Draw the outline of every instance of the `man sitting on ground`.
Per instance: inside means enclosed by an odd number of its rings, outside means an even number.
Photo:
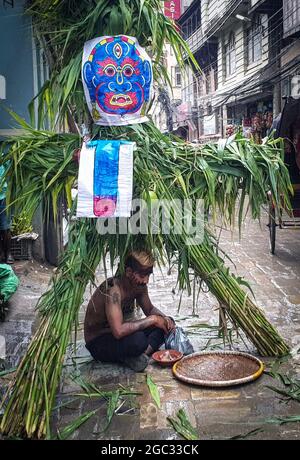
[[[149,298],[147,286],[150,276],[153,271],[154,260],[150,253],[142,251],[134,251],[126,257],[124,274],[119,277],[114,277],[101,284],[96,290],[88,304],[84,325],[84,332],[86,347],[96,361],[124,363],[137,372],[142,372],[147,366],[149,358],[154,351],[158,350],[164,341],[164,336],[175,328],[175,323],[171,318],[164,315],[160,310],[153,306]],[[124,312],[136,301],[145,314],[147,318],[131,321],[125,321]]]

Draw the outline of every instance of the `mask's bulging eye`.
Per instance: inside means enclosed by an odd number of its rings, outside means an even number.
[[[134,71],[135,70],[131,67],[133,66],[128,65],[124,66],[123,71],[123,72],[126,77],[129,77],[133,75]]]
[[[115,75],[116,71],[115,67],[111,65],[107,66],[106,66],[104,70],[105,75],[110,76],[108,77],[113,77]]]

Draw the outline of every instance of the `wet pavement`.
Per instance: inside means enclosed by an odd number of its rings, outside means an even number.
[[[53,272],[53,267],[44,264],[42,265],[35,261],[17,261],[13,264],[13,268],[20,281],[18,289],[10,300],[9,307],[4,322],[0,322],[0,335],[5,343],[5,350],[2,357],[0,353],[0,359],[5,357],[5,364],[6,368],[15,367],[26,350],[37,321],[35,310],[37,302],[41,295],[47,288],[51,276]]]
[[[253,432],[248,439],[300,439],[300,423],[272,424],[267,421],[271,419],[296,415],[300,416],[300,403],[296,401],[287,401],[266,386],[270,385],[280,387],[279,381],[266,374],[254,382],[240,386],[217,389],[192,386],[175,379],[170,368],[162,367],[151,361],[145,372],[137,374],[124,366],[93,362],[82,341],[82,325],[86,304],[92,292],[88,288],[80,315],[80,325],[76,343],[70,344],[66,360],[52,425],[54,434],[83,414],[94,409],[95,413],[69,439],[136,440],[164,440],[181,439],[169,423],[167,417],[174,417],[180,408],[184,409],[191,423],[197,430],[200,439],[228,439]],[[244,276],[251,284],[257,303],[291,346],[293,356],[278,363],[280,373],[300,379],[300,231],[278,230],[276,256],[269,255],[268,232],[263,219],[261,224],[247,220],[241,242],[237,235],[227,231],[222,231],[221,246],[230,256],[236,267],[236,274]],[[201,291],[197,305],[193,304],[193,297],[182,296],[179,309],[180,295],[177,290],[175,272],[169,274],[167,267],[162,273],[157,269],[149,286],[150,297],[154,305],[175,318],[176,322],[187,331],[196,351],[224,349],[223,339],[218,334],[218,303],[210,293]],[[19,263],[20,288],[14,296],[6,322],[0,324],[0,334],[6,338],[6,364],[14,365],[25,351],[35,319],[34,307],[39,296],[47,287],[51,267],[41,267],[36,263]],[[80,378],[98,386],[104,391],[127,388],[140,394],[119,398],[114,415],[108,427],[106,425],[108,403],[104,398],[78,398],[75,394],[82,391],[79,382]],[[161,408],[156,406],[149,392],[146,382],[146,375],[151,375],[160,392]],[[233,332],[233,349],[257,354],[252,345],[239,339]],[[274,363],[274,359],[263,359],[268,370]],[[104,278],[101,270],[97,275],[97,285]]]

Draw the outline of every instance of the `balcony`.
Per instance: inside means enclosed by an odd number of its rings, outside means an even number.
[[[299,0],[286,0],[283,5],[283,20],[284,34],[284,38],[294,38],[300,36],[300,9]]]
[[[200,28],[198,28],[191,36],[186,39],[187,43],[191,51],[194,53],[198,50],[203,40],[203,36],[202,29]]]
[[[224,27],[229,27],[236,21],[235,14],[239,13],[244,14],[248,13],[249,0],[231,0],[215,11],[213,17],[207,22],[203,23],[204,17],[201,17],[200,2],[199,0],[194,0],[188,9],[183,13],[178,22],[181,28],[183,36],[192,52],[194,53],[205,45],[209,41],[211,43],[215,43],[216,38]]]
[[[224,5],[220,10],[215,12],[214,16],[207,24],[204,31],[206,35],[211,36],[215,34],[225,26],[228,26],[231,21],[235,20],[234,16],[238,13],[247,13],[247,8],[248,2],[245,0],[230,0],[228,4]]]
[[[230,27],[230,25],[236,21],[235,14],[239,13],[246,14],[247,12],[247,7],[248,3],[243,0],[238,0],[234,1],[232,0],[226,5],[225,9],[220,12],[216,12],[215,16],[207,23],[206,23],[204,31],[200,30],[193,33],[194,36],[198,31],[197,38],[196,35],[193,39],[193,45],[197,44],[197,49],[199,49],[207,42],[208,38],[214,41],[215,37],[219,35],[221,30],[225,27]]]

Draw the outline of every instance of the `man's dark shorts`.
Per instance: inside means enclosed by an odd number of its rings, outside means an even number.
[[[138,331],[130,335],[118,340],[110,333],[97,337],[87,344],[86,347],[96,361],[111,362],[121,362],[128,357],[136,357],[145,352],[149,344],[154,352],[164,343],[164,334],[163,330],[155,327],[151,327],[142,331]]]

